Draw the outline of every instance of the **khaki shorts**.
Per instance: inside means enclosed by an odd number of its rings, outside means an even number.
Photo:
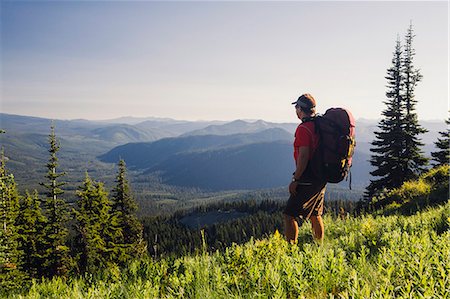
[[[316,216],[320,216],[323,214],[324,202],[324,195],[326,187],[326,182],[314,182],[309,185],[305,185],[299,184],[297,187],[297,193],[295,196],[291,195],[284,210],[284,214],[294,217],[301,217],[304,219],[309,219],[311,215]]]

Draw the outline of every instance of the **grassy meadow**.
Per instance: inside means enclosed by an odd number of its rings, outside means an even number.
[[[263,240],[254,240],[242,245],[233,245],[224,251],[208,252],[206,243],[203,250],[195,254],[178,258],[165,258],[158,260],[148,258],[132,262],[126,269],[111,268],[101,273],[64,280],[60,278],[31,282],[29,288],[21,293],[9,294],[9,298],[450,298],[450,202],[442,206],[420,212],[410,216],[363,216],[344,220],[325,217],[326,234],[323,244],[319,245],[312,240],[309,223],[304,223],[300,230],[299,244],[291,245],[284,241],[281,233],[275,232]]]

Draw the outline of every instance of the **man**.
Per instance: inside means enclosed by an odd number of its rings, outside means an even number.
[[[294,157],[296,164],[296,169],[289,187],[290,197],[285,208],[284,213],[285,234],[287,241],[293,244],[297,243],[298,233],[298,224],[295,218],[299,217],[311,220],[313,234],[314,238],[320,242],[323,240],[324,232],[324,226],[321,216],[323,211],[326,182],[313,176],[310,162],[314,153],[318,146],[319,142],[319,137],[315,130],[315,125],[313,120],[316,114],[315,108],[316,103],[313,97],[309,94],[303,94],[294,102],[297,115],[302,122],[298,127],[295,134],[294,147]]]

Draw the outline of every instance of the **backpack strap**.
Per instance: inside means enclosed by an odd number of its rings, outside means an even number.
[[[316,116],[311,116],[313,117],[306,117],[301,119],[302,121],[302,123],[313,121],[315,120]]]
[[[301,121],[302,119],[302,124],[308,122],[315,121],[316,119],[316,114],[315,116],[302,118]],[[311,137],[313,136],[313,135],[310,129],[306,126],[301,126],[304,128],[308,131]],[[317,126],[315,126],[315,131],[317,134]]]

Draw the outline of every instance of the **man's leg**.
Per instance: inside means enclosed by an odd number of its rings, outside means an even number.
[[[324,225],[321,216],[311,216],[310,218],[312,226],[313,233],[315,240],[321,242],[323,241],[324,233]]]
[[[287,241],[291,243],[291,244],[295,244],[297,242],[298,234],[298,224],[294,217],[284,214],[284,222],[285,234]]]

